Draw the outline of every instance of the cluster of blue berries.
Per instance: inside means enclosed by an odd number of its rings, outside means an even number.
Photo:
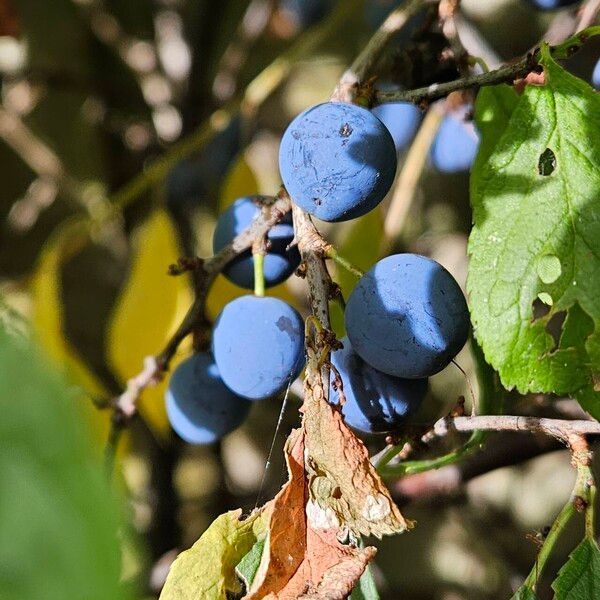
[[[381,259],[361,279],[349,297],[345,313],[346,338],[342,339],[342,348],[332,352],[331,363],[339,377],[332,377],[330,403],[339,403],[347,424],[367,434],[396,431],[420,405],[427,391],[427,378],[445,368],[466,342],[469,330],[469,315],[464,295],[454,278],[438,262],[413,254],[398,254]],[[174,430],[190,443],[212,443],[238,426],[247,416],[251,402],[280,394],[300,373],[304,366],[304,323],[297,311],[279,298],[244,295],[226,305],[214,324],[211,352],[194,355],[178,367],[172,375],[167,395],[167,411]],[[391,186],[396,172],[396,144],[390,131],[374,113],[356,105],[330,102],[311,107],[293,120],[282,137],[279,160],[282,180],[293,200],[308,213],[327,221],[345,221],[365,214],[381,203]],[[272,286],[286,279],[300,264],[298,249],[290,247],[295,233],[289,216],[269,231],[268,250],[263,262],[265,286]],[[214,252],[218,252],[251,224],[268,198],[246,197],[238,199],[219,219],[213,239]],[[230,262],[223,274],[242,288],[254,288],[254,259],[249,250]]]

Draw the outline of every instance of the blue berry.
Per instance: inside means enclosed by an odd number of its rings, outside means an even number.
[[[288,245],[293,241],[294,235],[293,226],[291,220],[291,213],[287,214],[283,221],[271,228],[268,235],[270,246],[268,253],[264,259],[264,269],[265,285],[269,287],[280,283],[288,278],[300,264],[300,255],[296,246],[287,250]],[[216,254],[240,233],[246,229],[260,212],[260,198],[254,197],[244,197],[237,200],[219,217],[213,238],[213,250]],[[243,288],[250,289],[254,288],[254,266],[251,251],[247,250],[235,258],[228,264],[223,273],[230,281]]]
[[[216,321],[213,332],[213,353],[224,383],[236,394],[252,400],[267,398],[280,392],[298,376],[304,365],[304,325],[301,317],[296,310],[280,299],[269,297],[258,297],[248,295],[236,299],[226,305]]]
[[[308,109],[295,118],[284,133],[279,152],[279,165],[283,182],[294,201],[307,212],[325,221],[344,221],[358,217],[368,212],[381,202],[393,183],[396,167],[396,150],[390,133],[380,120],[368,110],[355,105],[344,103],[324,103]]]
[[[534,7],[540,10],[555,10],[561,8],[568,7],[581,1],[579,0],[528,0]]]
[[[592,83],[593,87],[597,90],[600,90],[600,61],[599,59],[595,66],[592,76]]]
[[[195,354],[183,362],[177,367],[171,376],[166,396],[166,407],[169,420],[176,433],[187,442],[194,444],[211,444],[239,426],[247,416],[251,403],[231,392],[221,380],[218,369],[211,356],[207,353]]]
[[[332,353],[331,362],[338,371],[343,382],[343,391],[346,401],[342,409],[345,422],[354,429],[367,433],[385,433],[397,431],[420,406],[427,392],[427,379],[404,379],[388,375],[378,371],[362,360],[353,350],[347,337],[341,340],[343,348]],[[331,384],[329,402],[337,404],[341,395]]]
[[[374,368],[390,375],[406,378],[422,378],[430,376],[444,369],[463,346],[468,338],[470,323],[466,300],[458,284],[446,269],[431,259],[413,254],[399,254],[384,258],[373,266],[361,279],[349,297],[345,313],[345,321],[347,334],[356,353]]]
[[[303,30],[317,23],[328,13],[332,6],[331,0],[282,0],[280,4],[280,10],[288,16],[298,30]]]
[[[394,103],[385,103],[377,106],[372,109],[372,113],[379,118],[389,131],[394,141],[397,152],[401,150],[413,139],[421,119],[421,112],[416,106],[411,103],[405,102],[396,102]]]
[[[447,114],[443,119],[432,146],[430,155],[433,164],[440,172],[452,173],[470,170],[477,152],[479,143],[479,136],[472,122],[465,122],[465,116],[468,109],[461,109]]]

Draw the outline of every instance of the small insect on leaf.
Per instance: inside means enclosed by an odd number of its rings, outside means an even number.
[[[539,158],[538,165],[538,171],[540,175],[544,176],[548,176],[552,174],[556,167],[556,157],[554,153],[550,148],[546,148],[542,153]]]

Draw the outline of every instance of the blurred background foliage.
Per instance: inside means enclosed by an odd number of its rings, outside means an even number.
[[[272,194],[278,189],[277,150],[282,128],[301,110],[328,97],[340,75],[396,1],[390,0],[286,1],[250,0],[63,0],[0,0],[0,313],[7,324],[21,323],[51,363],[75,385],[66,396],[89,426],[90,443],[100,454],[106,441],[110,414],[99,408],[141,369],[144,356],[159,353],[188,308],[194,291],[187,276],[167,277],[167,267],[181,256],[210,256],[212,232],[217,214],[239,196],[254,193]],[[382,541],[376,563],[376,577],[383,597],[446,600],[507,598],[534,561],[537,547],[526,535],[548,526],[570,491],[573,477],[566,452],[555,451],[519,465],[488,472],[448,496],[411,504],[404,511],[419,524],[412,533]],[[255,404],[248,422],[213,448],[184,445],[170,430],[164,411],[164,382],[146,392],[119,456],[119,487],[127,501],[127,518],[140,543],[123,542],[122,578],[142,597],[157,595],[176,549],[188,547],[219,513],[240,506],[246,511],[254,507],[280,405],[278,399]],[[394,248],[427,254],[444,264],[464,286],[467,265],[466,244],[470,223],[467,174],[443,175],[427,166]],[[490,66],[523,53],[557,22],[554,13],[539,13],[520,0],[463,1],[464,31],[482,36]],[[25,452],[38,447],[76,455],[80,450],[63,444],[51,386],[25,387],[30,359],[2,355],[0,367],[1,400],[21,388],[8,408],[22,402]],[[385,205],[358,220],[337,225],[322,224],[322,231],[347,259],[367,269],[381,254]],[[430,399],[420,420],[432,419],[448,411],[460,395],[470,396],[468,380],[474,380],[472,360],[467,348],[457,357],[468,378],[452,367],[432,379]],[[401,35],[380,74],[408,86],[423,82],[413,60],[429,47]],[[100,521],[105,502],[92,483],[70,489],[82,472],[64,472],[65,492],[74,503],[64,520]],[[48,499],[31,487],[39,475],[24,464],[17,483],[10,478],[16,456],[3,453],[2,497],[23,491],[34,515]],[[285,433],[298,422],[297,397],[285,418],[262,497],[272,497],[285,478],[280,449]],[[244,292],[219,276],[208,298],[207,315],[213,320],[225,303]],[[270,291],[307,313],[304,281],[294,278]],[[588,81],[600,46],[590,44],[568,64],[574,72]],[[6,561],[5,543],[23,536],[3,527],[0,570],[20,571],[24,565]],[[83,572],[87,554],[72,543],[69,574]],[[36,538],[56,535],[34,519],[23,525]],[[333,269],[345,296],[356,282],[352,275]],[[335,332],[343,334],[341,312],[333,306]],[[191,343],[182,344],[173,365],[191,352]],[[63,568],[40,557],[43,573]],[[72,591],[62,597],[97,597]],[[506,402],[518,405],[523,399],[511,395]],[[369,441],[377,451],[382,441]]]

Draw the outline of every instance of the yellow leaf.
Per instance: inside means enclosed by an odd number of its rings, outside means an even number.
[[[167,580],[160,596],[160,600],[226,600],[228,593],[235,594],[241,592],[241,586],[235,574],[235,567],[250,550],[259,537],[266,534],[267,521],[263,512],[252,515],[245,520],[239,520],[242,511],[238,509],[219,516],[190,549],[181,553],[172,565]]]
[[[239,197],[257,194],[259,191],[259,185],[252,170],[246,161],[243,153],[236,158],[225,177],[221,189],[219,206],[221,212],[224,210]]]
[[[87,238],[79,223],[69,222],[60,228],[48,239],[41,252],[30,283],[30,289],[32,301],[32,315],[31,322],[32,330],[42,348],[59,370],[63,372],[67,378],[83,388],[93,398],[106,398],[109,394],[100,381],[87,367],[66,338],[63,329],[64,318],[61,297],[61,265],[87,242]],[[81,398],[83,409],[100,441],[105,442],[109,424],[109,411],[101,411],[94,406],[89,396]]]
[[[132,262],[128,281],[117,302],[108,327],[107,346],[109,364],[123,383],[141,371],[145,357],[160,352],[179,324],[192,301],[192,292],[188,276],[169,277],[166,273],[169,264],[176,262],[180,255],[174,226],[165,211],[159,209],[139,228],[134,237]],[[169,429],[164,402],[164,394],[167,382],[163,381],[158,386],[144,390],[138,407],[140,412],[156,433],[166,435]],[[171,365],[178,363],[177,357]]]

